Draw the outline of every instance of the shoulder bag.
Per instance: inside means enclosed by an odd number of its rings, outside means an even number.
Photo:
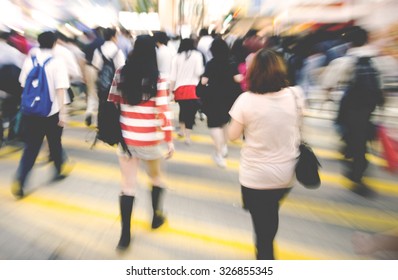
[[[298,122],[301,142],[299,148],[300,153],[295,169],[297,181],[307,189],[315,189],[319,188],[321,184],[321,180],[319,174],[319,169],[321,166],[315,154],[309,144],[304,141],[302,136],[301,125],[301,120],[302,120],[300,107],[298,103],[296,94],[295,94],[292,89],[292,93],[295,99],[296,109],[298,117]]]

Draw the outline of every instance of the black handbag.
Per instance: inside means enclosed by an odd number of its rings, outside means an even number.
[[[300,154],[295,168],[296,176],[298,182],[305,187],[309,189],[315,189],[319,188],[321,184],[321,180],[319,174],[319,168],[321,166],[315,154],[311,148],[306,142],[302,142],[299,147]]]
[[[297,181],[307,189],[315,189],[319,188],[321,184],[321,180],[319,174],[319,169],[321,166],[315,154],[309,144],[303,141],[302,137],[301,126],[301,121],[299,122],[300,134],[301,142],[299,148],[300,154],[297,161],[295,168],[296,176]],[[295,100],[298,117],[299,121],[301,119],[299,106],[297,101],[297,97],[293,91],[293,93]]]
[[[201,99],[205,98],[207,94],[208,88],[208,84],[204,85],[200,82],[202,81],[200,79],[199,82],[196,87],[196,96]]]

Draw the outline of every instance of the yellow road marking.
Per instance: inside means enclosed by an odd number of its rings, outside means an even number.
[[[370,230],[384,230],[394,226],[398,223],[397,213],[393,213],[389,214],[379,210],[370,209],[365,207],[346,205],[348,204],[325,200],[319,198],[313,200],[295,195],[287,198],[282,208],[283,212],[290,215],[296,216],[298,208],[301,217],[311,220],[319,221],[319,219],[332,224]],[[231,184],[219,183],[216,184],[206,179],[200,179],[200,182],[187,176],[177,176],[173,175],[172,177],[166,176],[167,185],[170,186],[172,191],[176,191],[187,196],[199,196],[208,200],[225,201],[236,204],[240,204],[241,200],[240,195],[240,191],[238,182],[231,182]],[[79,159],[76,164],[73,174],[87,178],[92,178],[108,180],[114,178],[120,181],[120,172],[118,167],[113,164],[108,164]],[[337,184],[344,183],[344,177],[330,174],[322,174],[322,180]],[[148,180],[144,172],[139,172],[139,178],[140,182]],[[184,156],[180,156],[189,163],[193,162],[188,160],[189,156]],[[201,164],[200,160],[194,159],[195,164]],[[392,182],[389,188],[393,189],[394,185]]]
[[[329,159],[334,160],[340,160],[344,159],[343,155],[339,152],[326,149],[318,148],[313,147],[313,149],[317,156],[321,158]],[[212,145],[213,142],[210,136],[202,134],[192,134],[191,137],[192,142],[197,143],[204,144],[208,144]],[[366,156],[369,161],[373,164],[383,167],[387,166],[386,160],[375,155],[368,153]],[[86,128],[87,129],[93,130],[96,128],[88,128],[81,122],[75,121],[71,121],[67,123],[72,127]],[[237,147],[241,147],[244,141],[240,140],[237,140],[235,141],[230,141],[229,144]],[[173,133],[173,137],[178,141],[179,138],[176,133]]]
[[[185,218],[182,220],[176,219],[156,231],[160,234],[165,234],[173,236],[181,243],[181,238],[186,238],[191,240],[203,242],[209,245],[209,251],[212,245],[223,248],[226,250],[232,250],[241,251],[245,254],[255,254],[250,232],[243,233],[230,228],[226,228],[197,221],[193,222],[189,221]],[[83,214],[85,215],[99,217],[108,220],[115,220],[119,217],[109,211],[104,207],[97,209],[93,209],[86,206],[80,206],[76,204],[89,205],[86,201],[78,200],[74,204],[66,203],[62,200],[54,198],[46,198],[33,194],[16,203],[25,203],[49,210],[49,214],[55,211],[60,212],[71,217],[71,221],[78,223],[84,220],[73,220],[73,214],[79,215]],[[304,259],[308,260],[319,259],[349,259],[354,257],[330,251],[326,252],[320,252],[319,250],[301,246],[292,242],[287,242],[280,240],[276,246],[276,254],[281,259]],[[133,228],[138,228],[145,231],[149,230],[149,224],[142,216],[138,217],[134,213],[133,224]],[[72,237],[73,231],[70,231],[67,236],[78,241],[87,243],[89,239],[82,236]],[[2,195],[7,194],[2,185],[0,191]],[[62,234],[62,228],[58,231]],[[52,227],[53,230],[58,227]]]

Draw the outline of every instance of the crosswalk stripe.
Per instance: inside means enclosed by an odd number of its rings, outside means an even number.
[[[313,147],[314,152],[318,157],[327,159],[332,160],[342,160],[345,158],[339,152],[320,148]],[[206,135],[196,134],[192,134],[191,139],[193,143],[212,145],[213,143],[210,137]],[[375,165],[383,167],[387,167],[386,160],[375,155],[370,153],[369,152],[366,156],[369,162]],[[92,131],[96,130],[92,127],[88,128],[81,122],[71,121],[68,123],[70,127],[79,128],[84,128],[88,131]],[[0,158],[7,154],[11,151],[12,152],[14,148],[7,146],[0,149]],[[227,144],[237,147],[241,147],[243,142],[241,140],[237,140],[232,142],[231,141]],[[178,137],[176,133],[173,133],[173,137],[178,141]],[[66,138],[64,136],[63,140],[65,143]]]
[[[340,153],[336,151],[313,147],[313,149],[317,156],[323,158],[333,160],[343,160],[344,156]],[[213,145],[213,142],[210,136],[202,134],[192,134],[191,137],[192,142],[195,143]],[[378,166],[385,167],[387,166],[386,160],[380,157],[370,153],[367,153],[366,156],[369,161],[373,164]],[[75,121],[71,121],[70,124],[71,127],[84,128],[91,130],[94,128],[89,128],[85,127],[83,123]],[[244,141],[240,140],[237,140],[235,141],[229,141],[228,144],[236,147],[241,147]],[[173,133],[173,137],[177,142],[179,138],[176,133]]]
[[[191,137],[192,142],[204,144],[212,144],[213,142],[209,136],[200,134],[192,134]],[[94,131],[96,129],[92,127],[88,128],[81,122],[75,121],[69,121],[67,125],[73,128],[84,128],[90,131]],[[242,141],[241,140],[238,140],[231,142],[228,144],[235,146],[240,146],[242,145]],[[177,142],[179,138],[177,134],[177,133],[173,133],[173,138],[177,140]]]
[[[302,212],[308,211],[303,216],[311,217],[315,211],[324,222],[328,222],[334,224],[339,224],[347,226],[353,226],[357,228],[377,230],[396,225],[398,219],[376,211],[371,211],[365,212],[370,209],[364,208],[353,207],[354,211],[348,209],[346,204],[332,203],[339,210],[340,216],[333,216],[334,209],[329,209],[323,201],[314,204],[313,201],[301,201],[297,204],[296,198],[292,200],[295,202],[290,202],[291,195],[282,207],[282,213],[287,212],[288,214],[293,213],[299,208]],[[177,152],[174,161],[197,165],[215,166],[212,162],[209,155],[202,155],[193,153],[181,152]],[[114,166],[115,170],[111,171],[111,176],[104,174],[102,169],[98,169],[98,162],[90,161],[81,161],[78,158],[77,166],[78,174],[82,170],[85,172],[88,166],[94,166],[96,169],[85,174],[94,177],[99,174],[104,175],[108,178],[111,177],[119,176],[118,168]],[[193,189],[200,195],[204,195],[210,198],[216,194],[220,194],[220,186],[208,184],[210,182],[203,182],[207,189],[202,189],[201,184],[193,185]],[[170,185],[175,185],[178,191],[182,193],[186,186],[187,178],[178,177],[176,180],[174,176],[168,181]],[[73,138],[66,137],[64,143],[75,148],[88,148],[88,145]],[[222,187],[221,190],[222,196],[233,198],[236,202],[240,197],[239,193]],[[338,184],[343,177],[332,174],[322,173],[323,180]],[[238,167],[238,160],[229,159],[229,169],[236,171]],[[115,153],[114,149],[105,145],[98,145],[96,149]],[[5,159],[19,159],[21,153],[12,153]],[[336,222],[336,220],[341,221],[354,220],[356,219],[360,221],[348,225],[344,222]],[[387,186],[386,191],[396,188],[396,184],[390,182]],[[370,183],[376,185],[380,181],[369,178],[366,180],[375,180]],[[104,165],[104,168],[108,170],[111,165]],[[144,174],[140,174],[140,181],[144,178]],[[341,215],[341,211],[350,213]],[[304,258],[303,256],[297,257],[292,259]],[[190,188],[189,192],[193,191]]]
[[[295,217],[297,209],[300,209],[300,216],[309,220],[320,221],[313,217],[314,212],[319,217],[326,222],[337,225],[358,228],[358,227],[369,230],[383,230],[396,225],[398,221],[397,213],[387,214],[381,211],[359,206],[352,206],[344,203],[332,202],[319,198],[311,199],[296,195],[289,195],[282,208],[282,212]],[[227,201],[233,204],[240,204],[241,200],[239,186],[238,182],[233,182],[229,185],[214,183],[205,179],[195,180],[195,183],[189,176],[177,176],[168,174],[166,181],[172,191],[176,191],[187,196],[198,196],[210,200],[215,200],[220,199],[224,202]],[[120,174],[119,168],[113,164],[106,164],[82,159],[78,159],[72,174],[87,178],[103,178],[103,179],[116,178],[119,182]],[[139,178],[140,182],[145,182],[148,180],[144,172],[139,172]],[[344,177],[339,178],[336,176],[330,175],[329,181],[333,181],[337,178],[340,180]],[[322,180],[329,175],[323,175]],[[199,161],[195,159],[197,165]],[[337,179],[336,184],[340,183]],[[187,181],[189,183],[187,188]]]
[[[217,167],[209,155],[194,153],[185,151],[183,152],[177,150],[175,154],[171,160],[189,164],[193,164],[197,163],[201,165]],[[365,177],[364,181],[372,187],[386,194],[390,194],[398,196],[398,184],[387,180]],[[324,182],[331,183],[339,185],[343,184],[345,186],[349,185],[342,175],[335,175],[322,171],[321,172]],[[65,145],[77,148],[88,149],[90,144],[78,139],[69,137],[64,137],[63,142]],[[339,153],[327,150],[314,148],[315,152],[319,153],[319,157],[324,157],[328,159],[342,159],[342,157]],[[227,169],[238,170],[239,166],[239,160],[229,158],[231,159],[227,159]],[[115,151],[115,149],[102,143],[98,143],[94,148],[94,150],[108,151],[109,152]],[[382,159],[368,155],[374,161],[379,161],[380,166],[385,164]]]
[[[244,233],[229,228],[227,229],[220,226],[211,225],[207,223],[199,222],[191,222],[186,219],[177,218],[173,219],[169,216],[169,223],[164,227],[160,228],[157,232],[163,234],[174,236],[178,241],[173,244],[179,244],[184,241],[180,238],[204,242],[210,246],[216,246],[225,250],[232,250],[240,251],[244,254],[254,254],[254,249],[251,237],[250,229]],[[50,210],[50,213],[59,212],[69,216],[72,222],[79,223],[85,220],[84,217],[80,220],[73,218],[77,215],[83,215],[99,217],[108,220],[117,220],[118,216],[112,211],[110,211],[106,205],[100,208],[93,209],[85,205],[91,205],[84,200],[78,200],[71,204],[59,199],[46,195],[33,195],[25,197],[20,203],[25,203]],[[301,246],[292,242],[278,239],[276,246],[276,254],[281,259],[350,259],[350,256],[330,251],[325,252],[315,249]],[[150,228],[149,224],[142,213],[134,213],[133,224],[133,228],[146,231]],[[76,237],[78,242],[87,243],[89,239],[83,234]],[[5,186],[0,184],[0,193],[6,196]],[[50,227],[54,230],[58,230],[62,236],[66,233],[56,227]],[[71,234],[66,234],[71,238]]]

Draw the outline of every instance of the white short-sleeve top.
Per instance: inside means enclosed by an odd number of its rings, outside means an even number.
[[[65,104],[67,100],[58,100],[58,96],[56,94],[56,89],[68,89],[70,86],[67,68],[63,60],[59,58],[54,57],[53,49],[40,49],[36,48],[32,49],[26,58],[22,67],[19,79],[22,87],[25,87],[25,83],[28,76],[33,67],[32,56],[36,56],[38,63],[42,65],[48,58],[52,57],[50,61],[45,65],[45,70],[47,81],[49,88],[49,92],[51,101],[53,102],[51,110],[48,116],[51,116],[59,112],[60,108],[60,104],[64,103]]]
[[[241,152],[239,175],[240,184],[248,188],[259,189],[274,189],[291,187],[295,174],[295,166],[299,152],[298,148],[300,141],[299,120],[303,106],[303,94],[301,89],[297,87],[294,88],[290,87],[274,93],[258,94],[247,92],[241,94],[238,98],[229,112],[232,118],[244,126],[244,130],[245,140]],[[297,98],[297,107],[294,93]]]

